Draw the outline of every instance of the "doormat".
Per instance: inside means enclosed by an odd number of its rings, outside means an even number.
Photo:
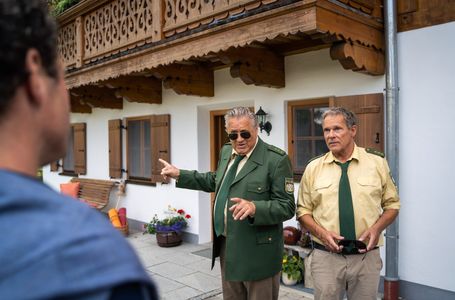
[[[208,249],[197,250],[199,251],[192,252],[192,254],[207,258],[211,259],[212,255],[212,251],[211,248],[206,248]]]

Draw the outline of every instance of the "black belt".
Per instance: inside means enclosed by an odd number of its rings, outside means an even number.
[[[329,250],[324,246],[320,244],[313,241],[312,244],[313,244],[313,248],[316,249],[320,250],[337,254],[344,255],[351,255],[362,254],[366,254],[364,253],[360,253],[357,251],[349,252],[343,251],[346,248],[342,248],[344,249],[340,253],[332,252]],[[376,247],[371,250],[377,249],[379,247]]]

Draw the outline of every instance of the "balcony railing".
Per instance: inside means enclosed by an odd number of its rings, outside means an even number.
[[[191,1],[177,0],[166,0],[165,3],[164,26],[164,32],[166,36],[172,35],[176,32],[182,31],[196,27],[202,24],[207,24],[212,22],[217,19],[223,19],[229,16],[236,15],[253,8],[257,8],[264,4],[268,4],[278,1],[276,0],[265,0],[261,1],[255,0],[222,0],[218,1],[204,0],[195,0]]]
[[[60,28],[58,38],[60,54],[67,69],[78,68],[93,61],[146,45],[161,47],[169,41],[173,41],[184,36],[191,36],[195,29],[203,30],[227,23],[238,18],[254,18],[255,13],[268,12],[290,4],[309,5],[327,1],[321,0],[159,0],[84,0],[58,17]],[[330,1],[357,11],[362,14],[377,17],[380,0],[341,0],[337,1]]]

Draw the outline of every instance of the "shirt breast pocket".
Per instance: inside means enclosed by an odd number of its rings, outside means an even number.
[[[312,198],[315,205],[317,205],[321,203],[321,201],[326,200],[333,198],[334,194],[334,187],[333,180],[329,178],[319,178],[321,179],[317,179],[314,183],[314,188],[312,191]]]
[[[380,198],[382,194],[382,188],[380,179],[375,177],[358,177],[357,180],[358,185],[360,193],[364,196],[369,197],[378,197]]]

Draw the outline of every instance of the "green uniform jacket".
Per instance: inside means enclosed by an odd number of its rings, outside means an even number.
[[[295,213],[295,203],[293,191],[292,170],[290,160],[284,151],[267,144],[259,139],[255,149],[232,183],[229,198],[238,197],[254,202],[256,209],[255,218],[248,218],[242,221],[233,219],[231,211],[227,211],[225,270],[225,277],[227,281],[250,281],[259,280],[270,277],[278,273],[281,269],[283,250],[283,229],[282,222],[293,217]],[[231,144],[226,144],[222,149],[216,172],[200,173],[196,171],[180,170],[180,175],[176,185],[178,187],[217,193],[231,156],[232,148]],[[215,258],[220,254],[220,244],[218,238],[213,237],[212,264],[213,269]],[[234,203],[229,202],[228,208]]]

